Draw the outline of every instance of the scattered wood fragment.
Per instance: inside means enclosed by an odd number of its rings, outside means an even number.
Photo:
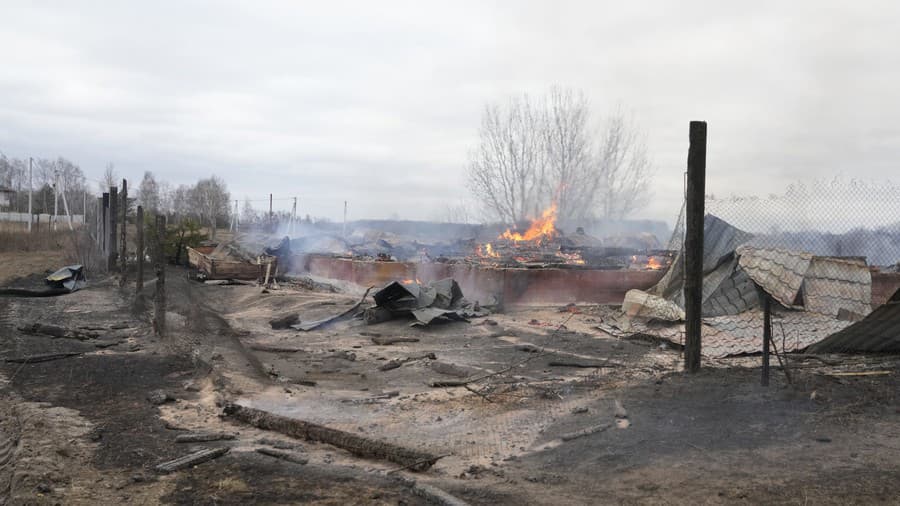
[[[430,503],[442,506],[468,506],[468,503],[434,486],[422,483],[414,482],[411,489],[414,494],[423,498]]]
[[[436,355],[433,353],[428,353],[424,355],[408,357],[401,359],[394,359],[386,363],[379,367],[379,371],[387,371],[398,368],[407,363],[420,360],[428,359],[432,360],[436,360]]]
[[[225,433],[190,433],[188,434],[183,434],[176,436],[175,441],[177,443],[187,443],[206,442],[224,440],[235,440],[235,434]]]
[[[94,346],[99,349],[105,349],[120,344],[125,341],[118,340],[114,340],[116,341],[102,341],[94,343]]]
[[[251,350],[258,351],[274,353],[294,353],[306,351],[301,348],[282,346],[263,344],[251,344],[248,346]]]
[[[21,363],[26,364],[50,361],[83,355],[85,352],[63,352],[61,353],[39,354],[20,357],[5,358],[4,361],[10,363]]]
[[[98,337],[99,333],[92,331],[85,332],[80,330],[70,329],[58,326],[39,323],[33,323],[33,324],[21,326],[19,330],[25,333],[33,335],[43,335],[55,338],[62,338],[80,340],[94,339]]]
[[[289,313],[273,319],[269,321],[269,323],[272,329],[288,329],[292,325],[300,323],[299,313]]]
[[[375,344],[385,346],[394,344],[399,343],[411,343],[418,342],[421,340],[417,338],[399,337],[388,337],[372,336],[371,341]]]
[[[308,462],[308,458],[300,454],[293,452],[269,448],[258,448],[255,452],[265,455],[301,465],[306,465]]]
[[[548,365],[552,367],[561,367],[584,368],[611,368],[622,367],[622,364],[615,363],[607,361],[600,362],[594,361],[580,361],[558,360],[550,361]]]
[[[290,450],[301,451],[304,449],[302,445],[298,443],[294,442],[262,437],[254,441],[258,444],[269,446],[277,449],[286,450]]]
[[[212,460],[228,453],[230,449],[227,447],[222,447],[218,448],[207,448],[158,465],[155,469],[159,472],[166,473],[172,472],[190,467]]]
[[[224,409],[224,414],[235,419],[264,430],[272,430],[295,438],[326,443],[348,451],[358,457],[384,459],[402,465],[411,465],[410,469],[414,471],[426,471],[437,461],[438,457],[422,451],[403,447],[391,443],[375,440],[347,432],[300,420],[286,417],[228,402]]]
[[[883,370],[879,370],[877,371],[865,371],[843,372],[830,372],[826,374],[834,376],[846,377],[851,376],[871,376],[890,375],[893,371]]]
[[[439,381],[434,381],[429,383],[429,386],[436,388],[463,387],[467,385],[473,381],[459,380],[441,380]]]
[[[452,363],[439,361],[435,361],[430,364],[432,370],[440,374],[462,378],[470,377],[470,370]]]
[[[582,437],[607,430],[612,426],[608,423],[605,423],[594,426],[578,431],[562,435],[561,438],[564,441],[570,441]]]

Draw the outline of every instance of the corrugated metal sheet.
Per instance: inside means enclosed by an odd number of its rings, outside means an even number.
[[[759,310],[751,310],[740,314],[703,319],[704,326],[709,326],[712,330],[703,333],[702,353],[707,356],[717,358],[732,355],[761,352],[763,340],[763,312]],[[851,322],[837,320],[827,316],[801,311],[785,311],[772,315],[772,333],[778,350],[794,351],[803,349],[849,326]]]
[[[766,249],[741,246],[736,251],[739,256],[739,265],[751,279],[784,306],[793,306],[801,288],[807,271],[813,257],[810,253],[777,249]]]
[[[813,345],[808,350],[812,353],[835,353],[855,351],[860,352],[900,352],[900,291],[897,291],[888,302],[880,306],[865,318]]]
[[[835,317],[842,308],[859,315],[866,316],[870,311],[872,276],[864,258],[817,257],[813,258],[806,273],[803,288],[803,299],[806,310]]]
[[[710,282],[704,281],[704,298],[702,306],[702,316],[709,317],[738,314],[759,306],[759,297],[754,283],[744,270],[739,267],[737,258],[733,258],[731,262],[722,265],[715,275],[721,276],[719,280],[712,279],[712,275],[708,276]],[[716,287],[712,293],[706,294],[707,285]]]
[[[706,215],[704,221],[704,252],[703,269],[705,274],[703,287],[704,299],[718,291],[722,282],[727,279],[731,272],[726,265],[735,260],[734,252],[736,248],[754,236],[735,227],[725,221],[713,215]],[[675,259],[667,273],[650,292],[670,300],[682,307],[684,306],[683,293],[683,280],[684,276],[683,259],[683,249]],[[704,303],[704,314],[706,308]]]

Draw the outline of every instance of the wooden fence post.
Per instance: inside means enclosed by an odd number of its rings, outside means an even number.
[[[123,178],[122,183],[121,203],[122,207],[121,235],[120,256],[120,272],[121,270],[120,286],[125,287],[127,280],[127,255],[126,248],[127,226],[127,207],[127,180]]]
[[[118,251],[117,244],[118,240],[117,235],[118,201],[118,188],[111,185],[109,195],[109,224],[108,263],[108,272],[114,272],[117,268],[117,261]]]
[[[685,346],[684,350],[685,370],[690,373],[698,372],[701,365],[701,329],[704,233],[705,177],[707,130],[707,122],[691,121],[689,132],[689,149],[687,165],[686,210],[686,223],[684,264],[685,272],[684,292],[685,306]]]
[[[136,267],[135,292],[136,294],[140,294],[143,288],[144,247],[144,223],[143,210],[142,206],[138,206],[136,213],[136,258],[137,262]]]
[[[771,306],[769,294],[760,289],[763,304],[764,320],[763,338],[762,361],[762,369],[761,386],[769,386],[770,370],[770,344],[772,340],[771,331]]]
[[[156,215],[156,232],[155,271],[156,275],[155,308],[155,314],[154,325],[157,335],[161,336],[165,335],[166,327],[166,319],[165,315],[166,311],[165,274],[165,253],[164,248],[165,240],[166,218],[162,215]]]
[[[109,210],[109,193],[105,191],[102,195],[102,208],[101,227],[102,225],[101,236],[102,240],[101,249],[103,257],[106,257],[108,253],[108,239],[109,235],[108,230],[109,222],[108,218]]]

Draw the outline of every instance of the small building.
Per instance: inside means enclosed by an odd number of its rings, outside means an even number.
[[[4,210],[8,208],[15,202],[15,198],[16,192],[12,189],[4,186],[0,186],[0,210]]]

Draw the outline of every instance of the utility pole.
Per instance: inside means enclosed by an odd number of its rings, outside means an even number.
[[[104,256],[108,255],[109,248],[108,239],[109,235],[108,231],[109,225],[109,209],[110,195],[107,191],[102,194],[101,225],[102,229],[101,231],[102,251]]]
[[[28,228],[28,232],[31,233],[32,231],[33,211],[32,207],[33,181],[33,158],[29,156],[29,183],[28,206],[28,213],[29,217]]]
[[[686,210],[686,226],[684,264],[685,274],[684,290],[685,308],[685,346],[684,350],[685,370],[690,373],[698,373],[701,365],[701,346],[702,281],[703,273],[704,233],[705,178],[706,161],[707,123],[700,121],[691,121],[689,132],[689,150],[687,164]]]

